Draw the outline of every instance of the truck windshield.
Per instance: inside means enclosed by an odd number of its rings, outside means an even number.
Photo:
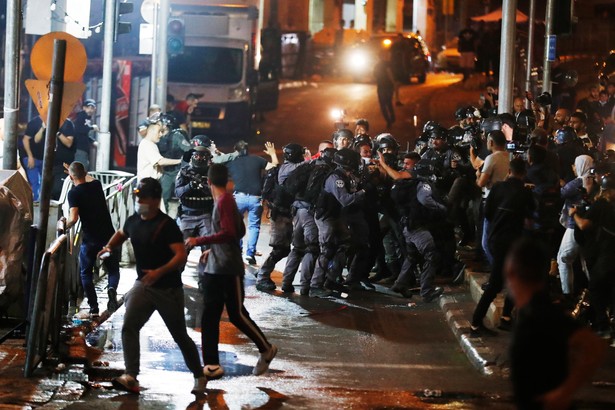
[[[232,84],[241,81],[242,75],[243,57],[243,53],[242,49],[225,48],[215,47],[185,47],[183,54],[175,56],[170,56],[168,62],[168,81],[173,82],[203,84]]]

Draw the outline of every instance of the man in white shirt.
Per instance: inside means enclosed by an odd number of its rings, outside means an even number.
[[[171,159],[163,157],[160,153],[157,145],[162,135],[162,124],[160,120],[160,114],[157,113],[150,117],[146,120],[148,124],[146,134],[139,144],[137,156],[137,180],[149,177],[159,180],[162,175],[161,166],[174,165],[180,164],[181,159]]]
[[[483,204],[486,199],[493,185],[498,182],[503,181],[507,179],[510,161],[510,156],[506,149],[506,137],[502,131],[496,130],[490,132],[487,138],[487,146],[491,153],[486,158],[482,167],[477,170],[477,185],[482,188],[483,194]],[[483,232],[481,244],[489,262],[492,263],[492,258],[488,250],[487,242],[488,222],[484,218],[483,228]]]

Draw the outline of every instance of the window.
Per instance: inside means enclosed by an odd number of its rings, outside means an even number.
[[[168,81],[173,82],[203,84],[232,84],[240,82],[242,78],[243,56],[243,50],[239,49],[212,47],[186,47],[183,54],[169,57],[168,68]]]

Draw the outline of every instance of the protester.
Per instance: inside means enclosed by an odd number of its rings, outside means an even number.
[[[74,120],[75,130],[75,154],[74,159],[84,165],[86,172],[89,168],[90,164],[90,151],[91,147],[95,141],[95,136],[91,133],[98,131],[98,127],[93,121],[93,116],[95,115],[97,106],[95,100],[91,99],[86,99],[83,103],[81,111],[77,113]]]

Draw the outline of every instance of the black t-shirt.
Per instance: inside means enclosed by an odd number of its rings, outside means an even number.
[[[183,243],[183,236],[174,220],[164,213],[159,211],[155,218],[148,220],[143,220],[138,214],[134,214],[127,219],[123,228],[123,232],[130,238],[134,251],[136,260],[138,281],[144,276],[143,269],[156,269],[166,264],[173,258],[174,254],[170,247],[171,244]],[[166,273],[152,286],[158,288],[173,288],[182,286],[181,275],[181,270],[177,270]]]
[[[459,39],[458,44],[458,52],[474,52],[476,47],[477,35],[475,31],[469,28],[465,28],[459,33],[458,38]]]
[[[35,159],[43,160],[44,154],[45,136],[43,133],[43,137],[37,144],[35,141],[35,136],[39,130],[43,127],[43,121],[39,115],[28,122],[25,133],[26,136],[30,137],[29,142],[31,151]]]
[[[375,65],[374,70],[374,74],[373,74],[377,84],[377,87],[383,89],[393,89],[394,85],[388,73],[391,68],[391,64],[387,61],[381,60]]]
[[[243,155],[238,157],[226,164],[229,170],[229,174],[235,185],[235,191],[251,195],[260,196],[262,188],[262,171],[267,167],[267,161],[261,157],[253,155]]]
[[[73,187],[68,193],[68,198],[69,206],[78,208],[79,216],[82,225],[83,239],[83,243],[98,244],[105,244],[115,232],[107,206],[103,190],[100,181],[94,179],[94,181],[83,183]]]
[[[510,348],[511,370],[511,378],[517,408],[525,410],[542,409],[542,405],[536,401],[539,396],[557,387],[567,378],[569,370],[568,343],[572,334],[582,326],[563,312],[560,307],[552,304],[546,291],[535,295],[528,305],[519,309],[517,322],[513,332]]]
[[[58,136],[56,143],[56,150],[54,162],[54,165],[62,165],[64,162],[69,164],[74,161],[75,150],[76,150],[75,144],[75,140],[73,138],[73,144],[69,147],[64,144]],[[60,133],[67,137],[74,137],[75,135],[73,122],[67,118],[57,132]]]
[[[92,120],[90,116],[84,111],[77,112],[74,122],[74,140],[73,145],[76,150],[80,150],[84,151],[89,152],[90,147],[90,143],[89,132],[93,129],[92,124]]]
[[[489,222],[488,240],[491,247],[503,244],[510,244],[516,238],[522,235],[524,227],[524,219],[532,216],[535,206],[534,198],[531,191],[525,187],[524,182],[516,178],[509,178],[506,180],[495,184],[492,188],[487,199],[485,206],[485,216]]]

